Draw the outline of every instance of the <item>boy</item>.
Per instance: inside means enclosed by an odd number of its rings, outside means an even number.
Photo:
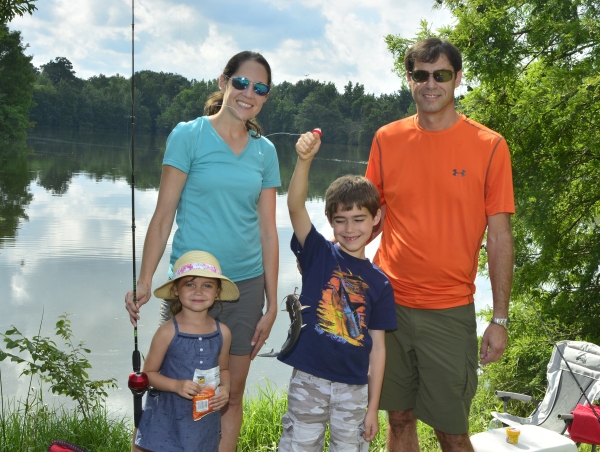
[[[368,444],[378,432],[378,407],[385,363],[384,332],[396,328],[394,293],[384,273],[365,257],[365,246],[370,238],[374,227],[380,221],[379,194],[371,182],[360,176],[344,176],[333,182],[326,193],[326,215],[333,229],[336,243],[332,243],[315,230],[305,206],[310,165],[320,146],[320,136],[310,131],[301,136],[296,145],[298,159],[288,192],[288,206],[294,234],[290,244],[302,271],[302,292],[300,299],[304,326],[297,342],[287,354],[279,357],[280,361],[294,367],[288,391],[288,412],[282,417],[283,431],[278,451],[323,451],[325,428],[330,423],[330,451],[368,451]]]

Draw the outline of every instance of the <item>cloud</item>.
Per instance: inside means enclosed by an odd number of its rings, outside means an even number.
[[[364,84],[366,91],[377,94],[395,92],[400,86],[398,79],[391,71],[394,62],[384,43],[384,36],[391,33],[409,37],[414,35],[423,17],[436,28],[451,22],[449,11],[432,9],[433,2],[409,3],[390,0],[373,0],[366,6],[362,0],[309,0],[290,2],[278,0],[257,0],[251,4],[240,0],[223,0],[219,2],[198,2],[194,0],[135,0],[135,70],[148,69],[158,71],[178,73],[190,79],[212,79],[218,76],[230,56],[242,50],[253,50],[262,52],[272,65],[275,82],[288,81],[294,83],[306,77],[335,83],[340,91],[350,81]],[[131,2],[127,0],[89,0],[78,2],[75,8],[70,0],[47,0],[38,4],[39,9],[31,17],[17,18],[10,24],[11,28],[21,30],[24,42],[29,43],[34,65],[44,64],[58,56],[66,57],[71,61],[78,76],[84,78],[99,74],[129,74],[131,70]]]
[[[12,293],[11,298],[14,304],[21,305],[30,298],[25,287],[26,283],[26,279],[20,274],[16,274],[11,276],[11,285],[10,283]]]

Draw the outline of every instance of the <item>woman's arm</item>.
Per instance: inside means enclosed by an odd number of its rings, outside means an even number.
[[[257,324],[253,338],[251,343],[254,347],[251,353],[251,358],[253,360],[269,336],[272,327],[277,315],[277,291],[279,264],[279,248],[278,235],[276,225],[276,188],[262,189],[257,207],[258,213],[265,282],[265,290],[267,302],[267,308],[266,312]]]
[[[152,278],[164,251],[174,220],[178,204],[187,179],[187,174],[169,165],[163,165],[161,180],[156,208],[149,225],[144,244],[141,267],[136,289],[137,304],[133,303],[133,291],[128,292],[126,296],[126,308],[129,313],[131,322],[135,327],[139,318],[139,308],[150,299],[151,293]]]

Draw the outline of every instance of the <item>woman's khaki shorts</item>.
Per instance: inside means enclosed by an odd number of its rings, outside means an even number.
[[[265,301],[264,276],[264,275],[246,280],[235,282],[240,292],[240,298],[236,301],[219,302],[215,301],[214,305],[210,308],[209,313],[212,317],[226,325],[231,330],[232,340],[230,354],[235,355],[246,355],[250,354],[253,348],[251,344],[251,340],[254,334],[257,323],[262,318]],[[160,322],[161,324],[170,319],[170,308],[171,300],[162,300],[160,310]]]
[[[396,305],[398,329],[386,333],[386,367],[379,409],[390,411],[401,411],[414,409],[414,416],[439,431],[450,434],[463,434],[468,432],[468,420],[471,402],[477,388],[478,348],[474,304],[441,310],[419,310]]]

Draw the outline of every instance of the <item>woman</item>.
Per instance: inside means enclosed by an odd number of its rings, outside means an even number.
[[[232,343],[229,360],[231,383],[229,404],[222,410],[222,437],[218,451],[235,451],[242,421],[242,399],[250,364],[268,337],[277,313],[277,288],[279,249],[275,219],[276,207],[276,187],[280,185],[278,161],[274,146],[261,135],[261,129],[255,119],[267,99],[271,81],[270,66],[261,54],[245,51],[235,55],[230,59],[218,80],[220,90],[209,97],[205,107],[205,116],[190,122],[178,124],[168,138],[156,208],[146,235],[139,278],[136,287],[137,305],[133,302],[133,292],[126,294],[126,308],[134,325],[139,321],[139,308],[150,299],[152,277],[165,248],[175,218],[178,228],[174,236],[170,264],[170,277],[175,260],[191,249],[202,249],[217,257],[224,273],[234,281],[240,290],[240,301],[211,309],[210,315],[228,326],[232,333]],[[169,300],[164,300],[161,306],[161,323],[169,318]],[[262,314],[266,294],[267,311]]]

